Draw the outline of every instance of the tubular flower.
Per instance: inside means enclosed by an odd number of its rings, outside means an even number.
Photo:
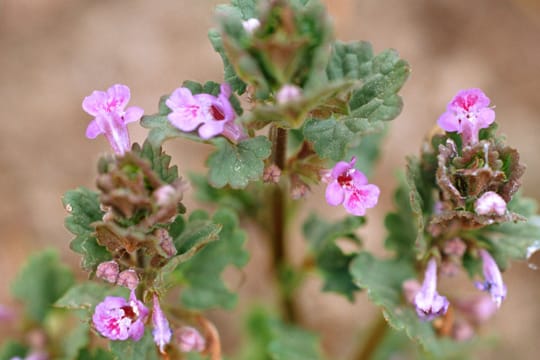
[[[369,184],[366,176],[360,171],[354,168],[356,158],[353,156],[350,162],[346,162],[342,161],[337,163],[331,171],[322,179],[329,183],[326,189],[326,200],[329,205],[336,206],[342,204],[347,211],[353,215],[360,216],[364,216],[367,208],[372,208],[377,204],[380,191],[377,185]]]
[[[476,287],[480,290],[489,292],[493,301],[499,308],[507,293],[506,285],[503,282],[502,276],[498,267],[495,261],[487,251],[482,248],[479,253],[482,260],[483,264],[482,268],[484,277],[484,282],[476,282]]]
[[[490,99],[486,96],[482,90],[475,88],[458,91],[458,93],[447,106],[446,112],[442,114],[438,120],[438,125],[447,132],[456,132],[461,134],[464,145],[471,145],[477,143],[480,129],[489,127],[494,122],[495,116],[494,110],[488,107],[490,103]]]
[[[86,132],[86,137],[92,139],[96,138],[99,134],[104,134],[116,154],[121,155],[130,150],[131,146],[129,135],[127,128],[128,123],[137,121],[142,117],[144,110],[138,107],[130,107],[125,109],[130,99],[130,89],[125,85],[115,84],[106,91],[93,91],[92,94],[84,98],[82,105],[85,112],[95,117],[88,126]]]
[[[221,84],[220,93],[217,97],[209,94],[199,94],[193,95],[188,88],[182,87],[175,90],[167,100],[166,105],[173,111],[168,115],[168,119],[173,126],[184,132],[190,132],[198,129],[199,136],[203,139],[209,139],[220,134],[228,138],[233,141],[238,141],[243,135],[242,129],[234,123],[236,115],[229,99],[232,90],[228,84]]]
[[[136,299],[134,292],[132,290],[129,301],[121,297],[117,297],[107,296],[101,303],[96,306],[92,320],[95,328],[101,335],[111,340],[125,340],[130,339],[137,341],[141,339],[144,334],[144,324],[149,312],[142,302]]]
[[[421,320],[430,321],[437,317],[445,314],[449,305],[447,298],[438,294],[436,290],[437,282],[437,269],[436,260],[432,258],[429,261],[426,269],[423,283],[421,288],[414,298],[414,303],[417,314]]]
[[[164,315],[162,310],[160,307],[158,296],[154,294],[153,299],[153,309],[152,318],[153,330],[152,332],[154,340],[160,351],[163,355],[165,353],[164,349],[167,344],[171,342],[172,332],[167,319]]]

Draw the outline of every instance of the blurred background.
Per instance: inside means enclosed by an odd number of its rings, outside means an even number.
[[[29,253],[50,246],[60,249],[63,260],[76,268],[80,259],[67,248],[72,237],[63,227],[64,211],[60,197],[67,190],[81,185],[94,188],[95,163],[100,153],[110,151],[104,136],[90,142],[83,136],[90,117],[81,110],[81,100],[95,89],[104,90],[114,83],[128,84],[132,92],[131,105],[142,106],[148,114],[156,111],[159,96],[170,92],[187,79],[203,82],[209,80],[222,81],[221,59],[213,51],[206,35],[208,28],[213,26],[213,9],[219,0],[0,0],[0,242],[0,303],[14,305],[9,298],[9,285]],[[382,188],[381,204],[369,214],[369,225],[363,233],[367,248],[380,254],[385,233],[382,228],[384,214],[390,209],[396,173],[403,168],[405,155],[418,153],[419,144],[456,92],[461,88],[481,87],[497,107],[497,120],[510,145],[518,148],[528,169],[523,179],[525,195],[540,199],[539,135],[540,129],[540,0],[326,0],[339,40],[371,40],[376,52],[393,47],[412,65],[412,74],[401,93],[406,104],[402,114],[393,122],[373,182]],[[488,359],[536,359],[540,350],[537,339],[540,334],[540,273],[523,264],[515,264],[504,274],[508,289],[508,299],[484,331],[501,339],[496,348],[482,350],[479,356]],[[341,297],[328,294],[317,295],[321,282],[313,276],[300,291],[298,301],[304,326],[321,333],[323,345],[332,359],[342,358],[353,351],[352,339],[366,331],[377,310],[360,293],[354,306]],[[265,283],[268,247],[263,236],[252,229],[248,246],[254,254],[244,273],[229,271],[230,285],[243,293],[239,308],[272,295],[271,283]],[[201,145],[176,141],[165,145],[182,172],[204,170],[203,164],[209,149]],[[243,320],[238,314],[216,311],[213,315],[221,331],[227,352],[236,349]],[[323,189],[315,188],[298,220],[299,224],[308,212],[316,210],[331,218],[344,215],[324,205]],[[299,261],[304,245],[299,235],[290,242],[291,257]],[[131,124],[132,141],[142,141],[146,130]],[[458,281],[460,291],[471,292],[472,284],[464,278]],[[7,330],[0,327],[0,340]],[[195,201],[187,198],[188,209]]]

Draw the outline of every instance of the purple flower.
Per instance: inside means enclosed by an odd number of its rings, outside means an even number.
[[[482,260],[483,264],[482,268],[484,277],[484,282],[475,282],[476,287],[480,290],[489,292],[494,303],[499,307],[506,296],[507,292],[506,286],[503,282],[502,276],[498,267],[495,261],[487,251],[483,249],[479,250],[479,254]]]
[[[172,334],[168,321],[161,310],[158,297],[154,293],[153,300],[153,311],[152,316],[153,330],[152,334],[153,334],[154,341],[159,348],[160,352],[163,354],[165,353],[164,348],[171,340]]]
[[[496,193],[492,191],[488,191],[481,196],[476,201],[474,205],[476,213],[480,215],[497,215],[501,216],[505,214],[507,209],[507,205],[505,201],[501,196]]]
[[[430,321],[437,317],[446,313],[449,303],[446,297],[439,295],[436,290],[437,282],[437,267],[436,260],[432,258],[429,261],[425,273],[424,281],[420,290],[416,295],[414,299],[414,302],[417,314],[421,320]]]
[[[89,96],[85,97],[82,104],[84,110],[95,118],[88,126],[86,132],[87,138],[94,139],[100,134],[104,134],[116,154],[121,155],[130,150],[131,145],[129,135],[127,128],[128,123],[137,121],[142,117],[144,110],[138,107],[130,107],[125,109],[130,98],[130,90],[127,86],[119,84],[115,84],[106,91],[95,91]]]
[[[350,162],[341,161],[336,164],[330,173],[326,175],[323,179],[329,183],[326,189],[326,200],[329,205],[336,206],[342,204],[347,211],[353,215],[362,216],[366,214],[366,209],[374,207],[377,203],[380,192],[379,188],[375,185],[369,184],[365,175],[354,167],[357,158],[353,157]]]
[[[166,105],[173,111],[167,116],[172,125],[184,132],[191,132],[198,128],[199,136],[203,139],[209,139],[220,134],[228,138],[233,141],[238,141],[243,135],[242,129],[234,123],[236,115],[229,99],[232,90],[228,84],[221,84],[220,93],[218,97],[208,94],[200,94],[192,95],[191,91],[187,88],[182,87],[175,90],[166,101]]]
[[[111,340],[127,340],[128,338],[136,341],[140,340],[144,334],[144,322],[149,312],[142,302],[137,299],[133,291],[132,291],[128,302],[125,298],[119,297],[107,296],[101,303],[96,306],[93,317],[93,323],[96,330],[103,336]]]
[[[456,132],[462,135],[462,138],[465,145],[472,144],[478,142],[478,134],[480,129],[490,127],[488,126],[494,122],[495,116],[493,109],[489,108],[490,100],[480,89],[473,88],[459,91],[458,93],[447,106],[447,111],[438,118],[438,125],[447,132]]]
[[[185,352],[190,352],[194,351],[196,352],[200,352],[204,350],[206,346],[206,342],[204,338],[197,329],[189,326],[183,326],[175,332],[175,338],[179,346],[180,351]]]

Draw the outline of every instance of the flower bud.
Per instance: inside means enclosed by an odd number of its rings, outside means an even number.
[[[164,354],[165,352],[164,348],[171,341],[172,333],[167,319],[163,313],[160,306],[158,297],[154,293],[153,300],[153,309],[152,318],[153,330],[152,332],[154,341],[158,347],[161,353]]]
[[[242,24],[244,28],[247,33],[252,34],[256,29],[260,27],[260,22],[258,19],[254,18],[250,18],[250,19],[243,21]]]
[[[507,209],[506,207],[506,203],[502,197],[493,191],[489,191],[485,193],[475,201],[475,212],[480,215],[497,215],[501,216],[505,214]]]
[[[167,184],[160,187],[154,191],[153,196],[155,197],[157,205],[163,207],[170,205],[171,199],[175,200],[176,189],[172,186]]]
[[[457,341],[465,341],[469,340],[473,337],[475,333],[473,328],[470,324],[465,321],[457,321],[454,325],[452,329],[452,338]]]
[[[471,322],[478,325],[485,322],[494,315],[497,310],[497,305],[491,300],[489,296],[485,295],[475,296],[473,299],[461,300],[456,301],[456,306],[460,311],[464,313]]]
[[[154,234],[158,237],[159,241],[159,245],[160,247],[168,257],[172,257],[172,256],[176,255],[177,251],[174,244],[173,239],[170,235],[167,230],[162,228],[159,228],[155,230]]]
[[[123,271],[118,275],[117,284],[117,285],[121,286],[126,287],[131,290],[135,290],[137,287],[139,282],[139,278],[135,270],[129,269],[124,271]]]
[[[453,256],[462,257],[467,249],[467,245],[459,237],[455,237],[446,241],[444,244],[443,251],[446,255]]]
[[[264,169],[263,176],[263,181],[266,183],[278,183],[281,175],[281,170],[277,165],[273,164],[271,164]]]
[[[410,279],[403,282],[402,287],[403,294],[408,303],[414,304],[414,299],[417,293],[420,291],[421,285],[416,279]]]
[[[118,277],[119,269],[119,265],[114,261],[108,261],[99,264],[96,270],[96,275],[97,277],[106,281],[110,283],[116,283]]]
[[[286,84],[288,85],[285,85],[278,91],[276,95],[276,99],[279,104],[284,104],[297,100],[301,97],[301,89],[298,87],[294,85]]]
[[[197,329],[188,326],[184,326],[179,329],[175,332],[175,338],[181,352],[190,352],[194,351],[196,352],[200,352],[204,350],[206,346],[206,342],[204,338]]]

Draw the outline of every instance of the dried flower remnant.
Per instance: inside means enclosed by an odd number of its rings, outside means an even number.
[[[144,112],[143,108],[135,107],[126,108],[130,98],[130,89],[125,85],[115,84],[106,91],[95,91],[84,99],[82,105],[83,109],[89,114],[95,117],[88,126],[86,132],[86,137],[92,139],[96,138],[99,134],[104,134],[116,154],[121,155],[130,150],[131,146],[127,125],[129,123],[140,120]]]
[[[171,342],[172,332],[170,328],[169,323],[162,310],[160,306],[158,297],[154,293],[153,300],[153,307],[152,318],[153,330],[152,332],[154,341],[158,347],[160,352],[163,354],[165,353],[165,346]]]
[[[104,301],[97,305],[92,318],[95,329],[103,336],[111,340],[125,340],[130,339],[137,341],[141,339],[144,334],[144,322],[149,312],[142,302],[136,299],[134,292],[132,290],[129,301],[121,297],[107,296]]]
[[[347,211],[353,215],[358,216],[364,216],[367,208],[372,208],[377,204],[380,191],[377,185],[369,184],[366,176],[360,171],[354,168],[357,159],[353,156],[350,162],[339,161],[332,170],[322,178],[328,183],[326,190],[326,200],[329,205],[336,206],[342,204]]]
[[[204,338],[197,329],[189,326],[183,326],[175,332],[175,339],[179,347],[180,351],[185,352],[202,352],[206,346],[206,342]]]
[[[416,309],[416,311],[420,319],[426,321],[431,321],[437,317],[445,314],[449,305],[447,298],[438,294],[436,290],[437,284],[437,267],[436,260],[432,258],[429,261],[426,269],[423,283],[421,288],[414,298],[414,302]]]
[[[193,95],[188,88],[182,87],[175,90],[167,100],[166,105],[173,111],[168,115],[168,119],[173,126],[184,132],[190,132],[197,129],[200,137],[206,140],[221,134],[233,141],[237,141],[243,137],[243,131],[234,121],[236,117],[234,110],[229,100],[231,93],[231,87],[227,84],[221,84],[220,93],[217,97],[209,94],[199,94]]]
[[[457,95],[448,104],[446,112],[439,117],[438,121],[438,125],[447,132],[456,132],[461,134],[463,141],[465,145],[471,145],[477,143],[480,129],[489,127],[495,120],[495,111],[489,107],[490,99],[486,96],[482,90],[476,88],[460,90]]]
[[[489,253],[485,249],[479,250],[479,254],[482,260],[483,264],[482,268],[484,277],[484,282],[476,282],[476,287],[480,290],[489,292],[493,301],[499,308],[507,293],[506,285],[503,282],[502,276],[498,267],[495,261]]]
[[[505,201],[501,196],[496,193],[492,191],[488,191],[475,201],[475,212],[480,215],[495,215],[502,216],[506,213],[507,209],[507,205]]]

